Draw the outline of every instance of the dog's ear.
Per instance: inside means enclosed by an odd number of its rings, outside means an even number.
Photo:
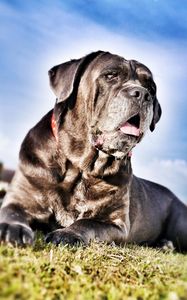
[[[162,112],[161,107],[156,97],[155,98],[153,105],[153,117],[152,121],[150,125],[150,131],[152,132],[155,128],[156,124],[160,119]]]
[[[51,87],[58,100],[56,101],[60,102],[65,100],[69,97],[73,90],[73,87],[75,76],[81,61],[81,59],[77,60],[74,60],[64,63],[55,66],[48,71],[50,84]]]
[[[76,89],[77,89],[82,75],[86,68],[89,63],[100,54],[104,52],[100,51],[97,51],[90,54],[86,56],[81,59],[76,60],[72,60],[59,65],[55,66],[48,71],[49,77],[50,85],[55,94],[57,98],[57,103],[63,102],[64,101],[69,98],[74,91]]]

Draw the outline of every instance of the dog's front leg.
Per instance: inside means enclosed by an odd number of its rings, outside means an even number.
[[[18,170],[6,196],[3,202],[2,206],[0,210],[0,242],[6,243],[10,243],[15,245],[19,245],[32,244],[34,237],[34,233],[30,226],[33,220],[39,220],[41,221],[48,218],[50,213],[48,208],[49,206],[45,199],[40,192],[31,185],[22,173]]]
[[[66,228],[56,230],[50,233],[46,237],[46,242],[50,242],[56,244],[56,245],[61,244],[67,244],[71,245],[80,244],[85,244],[87,245],[90,241],[95,239],[109,243],[114,242],[117,244],[124,243],[127,238],[127,228],[124,223],[124,226],[118,226],[114,224],[110,223],[105,223],[101,221],[92,219],[80,219],[75,222],[70,226]]]
[[[22,208],[21,206],[14,204],[9,204],[1,209],[0,212],[0,242],[4,242],[18,245],[31,244],[32,243],[34,238],[34,234],[29,225],[27,221],[26,214]]]

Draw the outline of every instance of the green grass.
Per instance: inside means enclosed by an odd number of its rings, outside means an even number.
[[[150,300],[155,299],[166,299],[170,300],[187,299],[187,255],[169,252],[165,253],[161,250],[135,246],[118,247],[102,244],[95,242],[88,247],[74,247],[45,245],[43,241],[42,236],[38,236],[33,247],[20,248],[3,245],[0,246],[0,299],[7,300],[17,299],[36,300],[49,300],[53,299],[82,300],[93,299],[100,300],[114,300],[123,299],[136,300],[146,299]]]

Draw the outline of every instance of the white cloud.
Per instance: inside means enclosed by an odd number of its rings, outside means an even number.
[[[7,148],[9,144],[10,140],[1,132],[0,133],[0,152]]]
[[[9,138],[11,137],[6,136],[4,133],[0,132],[0,162],[3,162],[5,166],[5,167],[10,168],[15,167],[16,163],[17,165],[18,157],[18,153],[20,146],[20,144],[18,140],[17,139],[13,141]]]

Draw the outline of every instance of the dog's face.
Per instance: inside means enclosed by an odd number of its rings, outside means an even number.
[[[161,115],[161,109],[156,97],[156,86],[153,80],[151,71],[145,66],[134,60],[125,60],[124,58],[104,52],[100,52],[96,57],[89,62],[79,80],[77,89],[80,90],[85,102],[86,110],[89,115],[89,124],[85,124],[89,127],[89,139],[93,146],[104,152],[119,158],[123,158],[142,138],[148,129],[153,130]],[[55,91],[59,90],[60,94],[56,92],[57,96],[59,94],[61,99],[64,99],[64,92],[67,100],[67,87],[63,89],[59,84],[59,80],[63,80],[63,73],[58,71],[53,79],[52,86]],[[71,93],[75,86],[75,78],[71,88]],[[71,73],[73,74],[73,65],[69,64],[72,69]],[[76,75],[78,71],[78,67],[76,67]],[[57,83],[55,87],[55,79]]]

